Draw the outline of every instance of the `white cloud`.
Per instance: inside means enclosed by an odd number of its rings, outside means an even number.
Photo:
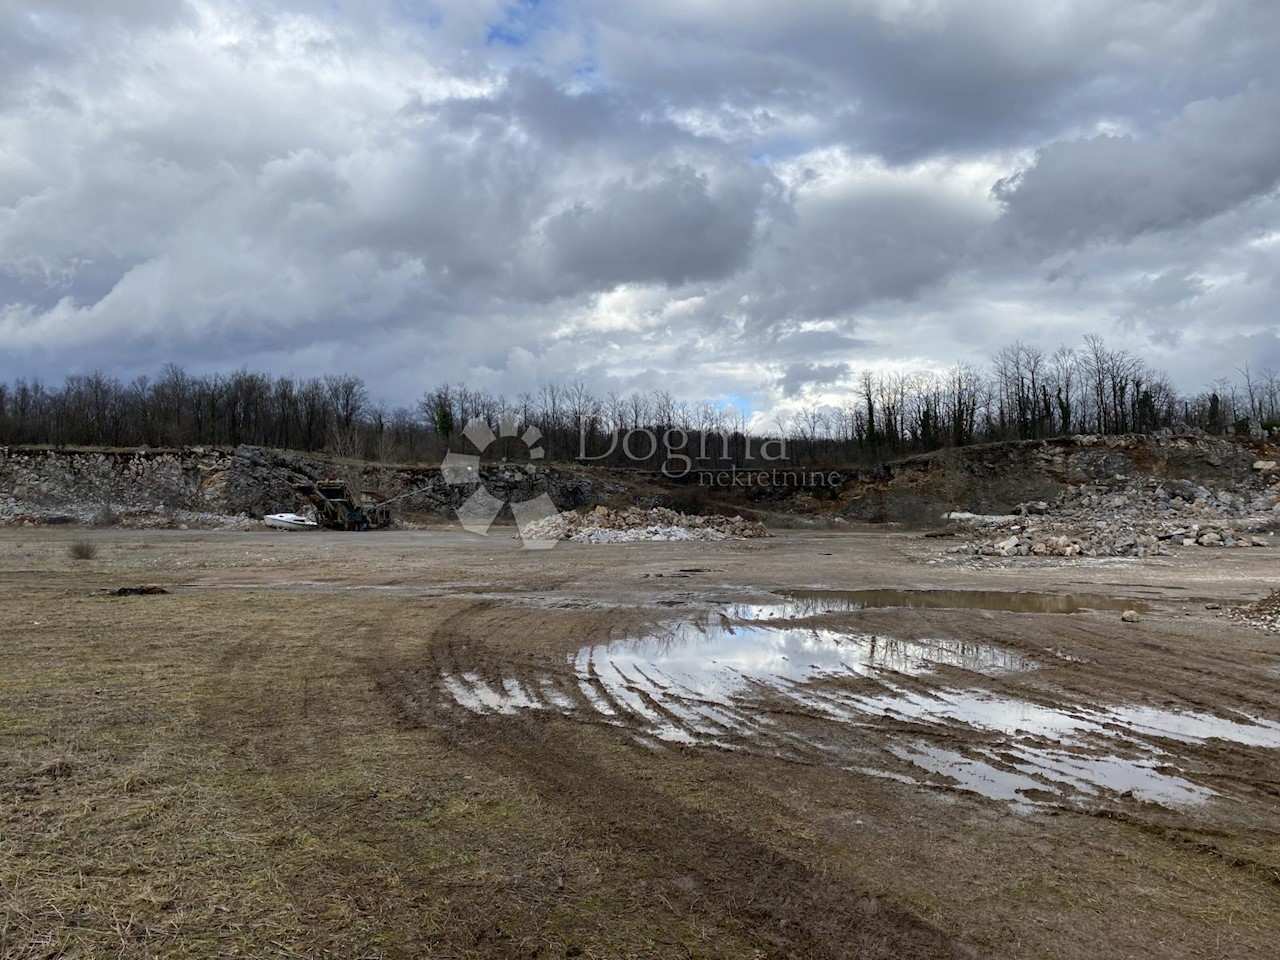
[[[343,8],[300,0],[60,3],[0,8],[0,292],[0,378],[105,368],[126,376],[175,360],[201,370],[251,364],[304,374],[350,369],[392,402],[409,402],[429,384],[464,377],[511,395],[549,379],[583,378],[600,390],[660,387],[690,398],[747,398],[761,417],[816,398],[830,403],[856,369],[976,361],[1013,336],[1052,346],[1094,330],[1153,356],[1194,387],[1242,362],[1280,364],[1276,301],[1280,69],[1269,51],[1280,8],[1245,0],[948,4],[914,0],[802,4],[569,0],[532,6],[499,0],[395,0]]]

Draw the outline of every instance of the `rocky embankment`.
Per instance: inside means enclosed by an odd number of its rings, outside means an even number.
[[[1102,496],[1125,492],[1150,480],[1167,483],[1184,481],[1207,490],[1254,494],[1266,487],[1252,463],[1277,459],[1277,442],[1216,437],[1200,433],[1172,435],[1074,436],[1043,440],[988,444],[946,449],[875,467],[846,472],[835,498],[812,497],[812,508],[829,510],[850,520],[893,521],[928,525],[945,512],[964,511],[986,515],[1010,515],[1020,503],[1043,501],[1053,505],[1089,487]]]
[[[1280,475],[1275,466],[1280,449],[1273,443],[1186,434],[1181,436],[1084,436],[944,450],[869,469],[834,471],[826,487],[757,487],[742,493],[672,484],[656,474],[520,464],[485,466],[479,474],[490,496],[513,503],[548,495],[560,511],[623,502],[645,508],[675,506],[696,514],[710,508],[727,515],[764,509],[794,525],[805,522],[900,521],[921,527],[936,526],[941,515],[952,513],[957,553],[1014,556],[1144,556],[1184,546],[1247,548],[1269,544],[1280,519]],[[82,451],[0,447],[0,523],[37,524],[70,523],[157,527],[250,527],[266,513],[303,511],[307,505],[294,484],[332,477],[397,498],[393,513],[400,521],[450,516],[476,489],[474,482],[454,483],[439,468],[359,464],[250,446],[231,449],[194,447],[176,451]],[[631,518],[614,524],[583,520],[571,535],[619,538],[645,526],[716,531],[722,519],[706,518],[702,525]]]
[[[1083,557],[1168,555],[1177,547],[1228,548],[1264,548],[1275,544],[1274,531],[1280,527],[1280,473],[1274,460],[1257,460],[1251,466],[1252,476],[1234,484],[1232,489],[1215,488],[1181,479],[1115,475],[1105,480],[1067,485],[1053,501],[1032,501],[1018,505],[1011,514],[994,516],[955,511],[945,515],[967,541],[947,548],[949,553],[995,556],[1040,556]]]
[[[293,484],[334,476],[392,497],[410,494],[397,502],[399,514],[448,514],[469,496],[475,486],[451,484],[437,468],[358,466],[257,447],[241,446],[233,449],[191,448],[175,451],[132,451],[86,452],[0,447],[0,523],[37,524],[72,523],[164,528],[205,527],[249,528],[267,513],[297,511],[306,506]],[[611,482],[592,480],[574,472],[540,467],[531,473],[516,466],[481,470],[481,478],[493,496],[518,502],[547,492],[561,508],[587,505],[616,492]]]

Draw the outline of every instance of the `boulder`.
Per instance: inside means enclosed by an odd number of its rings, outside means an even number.
[[[1011,536],[1003,540],[998,541],[993,545],[996,552],[1001,555],[1006,556],[1012,556],[1016,554],[1019,544],[1019,538],[1016,536]]]

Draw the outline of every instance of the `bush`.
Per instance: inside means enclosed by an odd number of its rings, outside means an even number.
[[[91,560],[96,558],[97,554],[97,546],[91,542],[82,540],[72,543],[69,547],[69,553],[72,559],[77,560]]]

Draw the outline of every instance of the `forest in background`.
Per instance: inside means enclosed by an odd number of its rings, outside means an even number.
[[[252,444],[384,462],[438,461],[448,449],[475,452],[458,434],[473,417],[497,425],[505,411],[540,431],[545,460],[565,462],[587,456],[595,463],[655,467],[681,443],[699,465],[751,465],[765,438],[784,438],[789,462],[805,465],[865,465],[923,451],[982,442],[1037,439],[1073,433],[1123,434],[1194,428],[1217,434],[1280,427],[1280,375],[1252,373],[1247,364],[1195,395],[1179,395],[1166,376],[1135,355],[1089,336],[1080,345],[1046,352],[1018,341],[996,352],[986,366],[959,364],[941,372],[889,373],[868,370],[856,376],[840,404],[807,404],[786,420],[751,430],[743,413],[711,402],[688,402],[661,390],[596,396],[582,382],[549,382],[536,391],[506,396],[452,383],[426,390],[417,405],[391,408],[374,400],[362,379],[344,374],[302,379],[248,371],[196,376],[171,363],[154,378],[140,377],[128,382],[102,373],[69,376],[58,386],[22,378],[0,385],[0,445],[167,447]],[[642,434],[624,452],[620,434],[645,430],[662,439],[652,455]]]

